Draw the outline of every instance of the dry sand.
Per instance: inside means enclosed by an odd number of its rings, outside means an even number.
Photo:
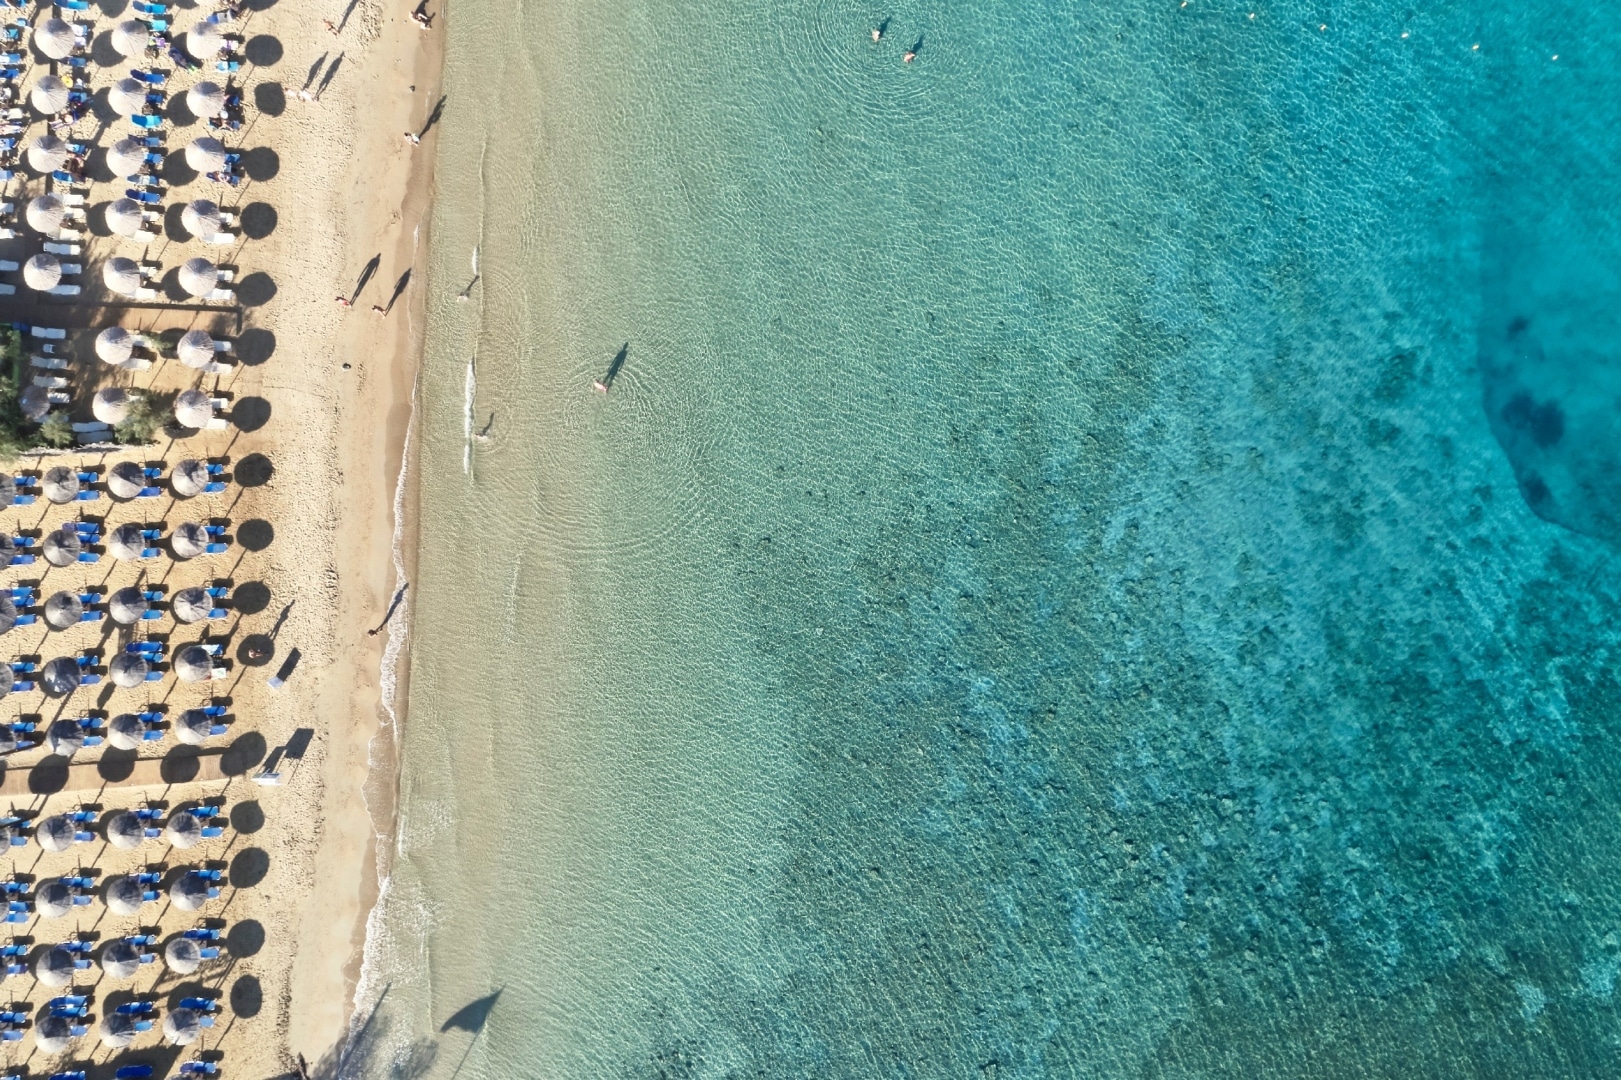
[[[200,196],[274,207],[274,230],[231,253],[241,281],[255,274],[255,305],[230,314],[73,304],[30,305],[0,301],[0,317],[69,327],[80,406],[97,385],[121,384],[174,392],[197,378],[172,360],[133,374],[96,364],[91,345],[96,329],[116,323],[145,329],[203,326],[254,345],[247,363],[202,383],[242,402],[255,430],[206,432],[136,451],[73,454],[28,465],[213,457],[262,480],[262,454],[272,468],[268,482],[186,502],[160,499],[21,508],[6,524],[47,530],[80,513],[105,515],[109,527],[132,520],[173,524],[206,515],[269,522],[275,535],[267,547],[187,562],[101,563],[82,568],[17,567],[10,584],[39,579],[42,594],[103,582],[110,591],[144,577],[174,589],[224,577],[269,588],[263,608],[213,624],[234,660],[247,636],[275,631],[275,656],[265,668],[235,662],[224,685],[177,686],[172,677],[150,686],[172,711],[224,694],[234,715],[225,757],[206,764],[226,778],[133,785],[101,749],[83,751],[57,783],[74,787],[113,775],[105,789],[13,798],[17,807],[53,814],[88,801],[110,810],[155,798],[172,804],[222,797],[238,827],[194,852],[172,852],[161,842],[127,853],[96,843],[42,858],[37,846],[12,849],[15,869],[52,877],[82,864],[112,875],[162,861],[171,869],[217,859],[229,872],[223,897],[203,913],[239,927],[236,954],[198,975],[231,1005],[200,1046],[223,1053],[224,1070],[235,1076],[283,1076],[302,1054],[320,1075],[329,1072],[350,1014],[366,916],[376,894],[376,830],[364,796],[375,743],[385,751],[371,786],[376,817],[387,829],[392,812],[391,738],[380,727],[379,667],[388,634],[369,636],[394,595],[393,506],[422,334],[427,202],[431,187],[434,130],[413,147],[400,133],[421,128],[438,98],[442,14],[428,33],[416,28],[404,3],[282,0],[244,16],[251,60],[241,75],[252,125],[226,143],[275,151],[259,157],[261,177],[228,196],[203,181],[174,188],[169,204]],[[115,920],[98,903],[64,919],[16,928],[43,942],[64,940],[76,923],[107,936],[155,925],[166,936],[197,921],[161,904],[162,915]],[[118,649],[132,635],[105,622],[47,635],[42,626],[12,630],[2,651],[51,657],[84,648]],[[80,689],[63,715],[128,711],[149,699],[138,689],[105,694],[106,686]],[[140,255],[116,237],[86,239],[86,279],[110,254]],[[168,240],[145,252],[168,267],[210,250],[194,241]],[[1,701],[0,715],[57,714],[60,703],[17,693]],[[0,1053],[39,1072],[50,1066],[30,1038]],[[30,978],[15,977],[6,992],[37,1007],[50,994]],[[283,690],[270,691],[265,680],[297,648],[301,657]],[[379,265],[351,310],[338,307],[374,254]],[[169,994],[176,982],[146,970],[127,987]],[[118,1060],[162,1060],[154,1031]],[[183,644],[201,635],[170,620],[144,625]],[[284,783],[268,788],[249,781],[272,757]],[[408,269],[414,272],[386,318],[374,313]],[[38,251],[37,235],[4,247],[6,259]],[[121,191],[100,183],[90,195],[91,214]],[[168,132],[171,151],[203,131],[196,124]],[[32,768],[44,754],[34,749],[11,759],[13,774]],[[18,205],[44,187],[37,178],[11,192]],[[300,100],[300,86],[320,87],[341,58],[316,100]],[[86,1061],[93,1036],[61,1060]],[[113,72],[93,66],[93,86],[109,85]],[[106,146],[128,126],[119,122],[100,137]],[[201,76],[181,75],[173,85],[181,91]],[[182,12],[179,29],[207,11]]]

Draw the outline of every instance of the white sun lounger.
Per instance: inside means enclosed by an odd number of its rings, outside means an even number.
[[[227,232],[218,232],[201,238],[204,244],[219,246],[228,246],[234,244],[237,239],[235,235]]]
[[[88,422],[73,422],[70,428],[75,432],[102,432],[110,430],[110,425],[100,421],[92,421]]]
[[[61,272],[66,276],[82,274],[82,265],[75,263],[61,263]]]
[[[57,296],[79,296],[82,290],[80,285],[76,284],[61,284],[49,290],[49,294]]]
[[[156,231],[146,230],[140,230],[128,239],[142,243],[151,243],[159,240],[159,235]]]
[[[227,289],[216,289],[207,295],[206,300],[210,302],[219,303],[234,303],[236,298],[234,291]]]
[[[45,252],[61,256],[79,256],[82,252],[79,244],[46,242],[43,246]]]
[[[47,389],[62,389],[69,385],[65,378],[58,376],[35,375],[33,379],[33,385]]]
[[[66,329],[38,326],[30,326],[30,335],[49,340],[66,340]]]
[[[76,240],[83,239],[83,233],[75,229],[63,228],[58,230],[56,235],[59,239],[70,240]]]
[[[0,259],[0,272],[14,272],[20,269],[20,263],[12,260],[6,260]]]
[[[49,357],[37,355],[33,355],[30,359],[31,366],[44,369],[55,370],[65,370],[68,366],[67,361],[60,357]]]
[[[234,282],[235,278],[235,269],[228,267],[218,267],[218,281],[227,284]]]
[[[144,287],[136,289],[135,299],[139,300],[148,301],[157,299],[158,295],[154,289]]]
[[[6,283],[0,283],[0,295],[8,296],[16,294],[16,286]]]
[[[234,349],[231,341],[223,339],[214,339],[214,349],[216,353],[231,353]]]
[[[84,207],[86,200],[85,195],[75,192],[69,192],[61,195],[63,203],[69,208]]]
[[[228,428],[229,423],[224,417],[213,417],[205,426],[205,430],[224,430]]]

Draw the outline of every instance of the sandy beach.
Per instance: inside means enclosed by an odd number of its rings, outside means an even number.
[[[103,517],[106,531],[128,521],[171,527],[192,517],[229,520],[235,543],[215,560],[103,562],[92,568],[30,566],[21,573],[42,596],[91,585],[181,588],[229,578],[243,604],[209,627],[230,662],[224,685],[151,684],[172,711],[211,701],[229,703],[229,729],[188,774],[144,761],[173,751],[173,737],[129,755],[87,746],[64,769],[51,766],[44,748],[21,751],[7,762],[13,808],[44,816],[93,806],[96,819],[149,801],[172,809],[207,799],[224,805],[232,826],[191,853],[148,842],[138,853],[85,844],[55,855],[14,847],[13,869],[43,878],[93,865],[103,875],[155,870],[171,876],[188,866],[220,866],[222,896],[195,915],[171,907],[135,920],[164,941],[204,916],[219,920],[230,948],[195,979],[228,1006],[196,1045],[236,1076],[287,1075],[302,1055],[317,1075],[328,1075],[347,1027],[367,914],[377,891],[377,831],[392,815],[391,735],[382,725],[379,669],[390,634],[405,626],[408,594],[387,630],[372,636],[396,592],[394,507],[423,327],[426,221],[436,130],[425,126],[437,100],[442,12],[425,33],[406,7],[285,0],[243,14],[231,30],[246,39],[244,67],[235,77],[248,105],[244,129],[221,137],[258,155],[256,168],[237,190],[218,194],[200,179],[172,185],[170,203],[213,196],[226,208],[256,206],[258,227],[228,255],[238,272],[241,306],[215,314],[191,305],[103,306],[88,274],[85,302],[37,301],[26,289],[0,303],[0,318],[65,328],[76,420],[98,387],[129,386],[166,394],[197,383],[196,373],[170,360],[133,372],[100,364],[94,354],[95,332],[114,324],[145,332],[202,327],[239,342],[238,362],[203,381],[242,422],[135,450],[70,452],[21,463],[16,471],[68,463],[83,469],[205,458],[226,463],[227,491],[186,504],[170,498],[19,508],[14,528],[49,532],[82,515]],[[59,633],[31,625],[11,631],[12,651],[45,659],[79,650],[120,648],[130,632],[91,622]],[[113,714],[145,703],[134,689],[113,697],[84,688],[64,703],[14,692],[7,714],[49,721],[97,707]],[[40,943],[61,940],[76,928],[100,935],[134,932],[135,921],[101,919],[99,902],[82,917],[25,928]],[[205,250],[171,231],[143,253],[169,268]],[[132,246],[91,226],[83,257],[88,269]],[[153,1031],[141,1035],[115,1062],[174,1060]],[[174,996],[174,976],[142,974],[127,989]],[[52,991],[17,977],[11,999],[41,1007]],[[123,184],[99,183],[86,199],[91,222]],[[31,1038],[13,1047],[11,1060],[42,1070],[46,1062]],[[28,258],[42,238],[26,233],[7,243],[4,258]],[[203,131],[195,121],[167,133],[171,151]],[[198,628],[161,624],[176,645],[199,639]],[[31,175],[7,195],[19,203],[44,189]],[[91,1061],[93,1034],[60,1060]],[[268,767],[280,774],[280,787],[251,782]],[[53,794],[38,791],[44,774],[61,775]],[[98,35],[117,21],[92,9]],[[183,11],[177,30],[207,13]],[[92,66],[92,87],[114,78]],[[112,1066],[108,1050],[97,1048],[93,1061]]]

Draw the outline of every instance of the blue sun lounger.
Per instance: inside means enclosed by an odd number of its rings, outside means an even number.
[[[218,1007],[218,1003],[212,998],[188,997],[181,1000],[178,1007],[200,1012],[214,1012]]]
[[[145,885],[156,885],[160,883],[162,878],[162,874],[157,872],[143,872],[135,875],[138,884]]]
[[[153,621],[162,619],[166,613],[154,610],[148,610],[141,615],[142,621]]]
[[[27,923],[31,918],[28,914],[20,912],[10,912],[4,918],[4,922],[8,924],[20,924]]]
[[[137,202],[145,204],[158,204],[162,202],[162,195],[156,192],[135,188],[129,188],[125,191],[127,197]]]
[[[82,1070],[71,1070],[51,1075],[50,1080],[86,1080],[86,1073]],[[74,1037],[79,1037],[89,1032],[88,1028],[83,1026],[74,1026],[69,1033]]]
[[[226,543],[213,543],[205,545],[205,554],[220,554],[226,552],[230,545]]]
[[[13,497],[12,504],[21,506],[32,505],[36,500],[36,496],[29,494],[20,494]]]
[[[222,951],[217,947],[204,947],[199,949],[199,958],[207,960],[219,959]],[[217,888],[210,888],[209,893],[210,899],[217,898],[219,891]]]
[[[32,625],[37,622],[37,616],[33,614],[22,614],[17,617],[16,625]]]
[[[162,489],[157,487],[143,487],[136,494],[135,498],[154,498],[162,495]]]
[[[143,1080],[154,1075],[153,1066],[142,1064],[120,1066],[114,1073],[116,1080]]]
[[[13,566],[30,565],[36,561],[36,556],[29,554],[20,554],[12,556],[8,561],[8,564]]]
[[[208,941],[218,940],[220,936],[220,931],[208,928],[198,928],[184,931],[182,935],[185,939]]]
[[[228,485],[224,482],[220,482],[216,481],[205,484],[202,489],[203,493],[216,493],[225,491]]]
[[[214,1075],[217,1071],[217,1066],[214,1062],[194,1061],[181,1063],[180,1072],[187,1075]]]
[[[98,491],[80,491],[77,496],[77,501],[97,501],[102,497]]]
[[[131,122],[136,128],[144,130],[154,130],[162,127],[163,120],[162,116],[146,115],[136,115],[130,117]]]
[[[99,561],[100,555],[94,552],[82,552],[77,556],[77,561],[83,563],[94,563]]]
[[[206,716],[215,717],[227,715],[228,707],[220,705],[203,706],[200,710]],[[200,808],[194,813],[199,813],[203,816],[208,816],[218,812],[218,808],[212,807]]]
[[[154,1006],[150,1001],[132,1001],[119,1006],[115,1010],[118,1014],[131,1015],[142,1015],[152,1013]],[[189,1007],[183,1001],[180,1007]]]
[[[31,681],[18,681],[13,683],[12,691],[21,692],[32,692],[35,688],[35,684]]]
[[[221,837],[225,830],[223,826],[206,826],[201,831],[201,835],[204,839]],[[223,726],[218,730],[210,734],[216,734],[223,733]]]

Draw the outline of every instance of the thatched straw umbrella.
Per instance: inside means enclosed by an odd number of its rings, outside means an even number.
[[[192,587],[178,591],[172,598],[172,609],[178,621],[189,624],[207,620],[213,608],[212,598],[202,587]]]
[[[119,561],[131,561],[141,558],[145,549],[145,539],[142,535],[142,526],[138,523],[129,522],[119,526],[107,537],[107,546],[110,553]]]
[[[0,597],[0,633],[4,633],[10,630],[16,625],[19,614],[13,602],[7,597]]]
[[[77,1037],[74,1033],[72,1021],[68,1017],[48,1015],[40,1019],[34,1030],[37,1048],[43,1053],[49,1055],[60,1054],[68,1050]],[[68,965],[65,971],[53,966],[48,977],[36,965],[36,974],[44,985],[55,988],[69,986],[72,981],[72,955],[58,946],[50,951],[46,956],[59,952],[65,957]],[[46,964],[46,957],[41,957],[40,965]],[[52,960],[53,965],[59,962]]]
[[[26,156],[30,167],[41,173],[49,173],[61,168],[68,158],[68,149],[66,143],[52,135],[46,134],[37,138],[29,145]]]
[[[174,404],[174,415],[180,427],[202,429],[214,418],[212,398],[200,389],[187,389],[178,394]]]
[[[213,676],[213,657],[201,645],[193,644],[181,649],[172,664],[179,681],[190,683],[209,681]],[[177,733],[183,741],[187,741],[181,727],[177,724]]]
[[[51,723],[47,730],[46,741],[47,748],[54,754],[70,759],[85,745],[86,739],[85,731],[76,720],[68,719],[59,719]]]
[[[150,607],[143,591],[137,587],[130,586],[119,589],[110,596],[108,603],[108,612],[113,621],[121,625],[132,625],[140,621]]]
[[[49,413],[51,404],[48,389],[30,383],[22,388],[18,394],[19,407],[27,418],[36,422],[41,420]]]
[[[59,18],[51,17],[42,21],[35,26],[33,36],[33,43],[38,50],[52,60],[62,60],[70,55],[76,45],[76,37],[72,26]]]
[[[223,143],[218,139],[208,136],[202,136],[187,144],[184,153],[186,162],[189,167],[201,173],[220,170],[225,167],[227,151]]]
[[[195,59],[203,61],[215,60],[227,43],[214,24],[203,20],[197,22],[187,31],[184,43],[185,51]]]
[[[42,546],[44,557],[52,566],[65,567],[75,564],[84,546],[78,534],[69,524],[60,529],[54,530],[45,536]]]
[[[177,355],[182,364],[193,369],[202,369],[214,362],[216,354],[214,338],[205,330],[193,329],[185,333],[177,343]]]
[[[197,911],[202,909],[209,899],[210,882],[193,871],[189,871],[176,880],[169,890],[170,899],[176,908],[185,911]]]
[[[187,107],[197,118],[204,119],[219,116],[225,111],[226,97],[224,89],[212,81],[205,80],[199,82],[189,89],[186,94]]]
[[[92,400],[92,412],[96,419],[109,424],[117,424],[126,419],[130,411],[131,395],[121,387],[107,387],[96,392]],[[128,496],[122,496],[128,498],[134,496],[133,492]]]
[[[150,32],[147,24],[135,19],[127,19],[118,23],[111,33],[111,42],[115,50],[121,55],[127,58],[135,58],[144,55],[150,38]]]
[[[74,657],[57,657],[47,662],[41,670],[40,686],[48,696],[61,697],[70,694],[77,689],[82,680],[81,670]]]
[[[124,850],[133,850],[141,846],[145,839],[143,821],[132,811],[122,811],[109,818],[105,825],[105,834],[108,841],[112,846]]]
[[[117,176],[121,177],[136,173],[144,163],[148,148],[134,137],[125,136],[109,147],[106,157],[108,168]]]
[[[77,593],[63,589],[49,597],[44,606],[45,621],[53,629],[64,630],[78,625],[84,612],[84,605]]]
[[[172,814],[165,828],[164,838],[173,847],[179,849],[191,849],[202,841],[202,825],[200,819],[187,810]]]
[[[195,459],[183,459],[175,465],[171,471],[170,480],[171,488],[178,497],[187,498],[200,494],[210,479],[205,462]],[[210,414],[213,407],[210,401]],[[180,404],[177,400],[177,411]]]
[[[35,109],[44,115],[51,116],[65,109],[69,103],[70,87],[56,75],[48,74],[41,77],[30,90],[30,102]]]
[[[205,237],[212,236],[221,230],[223,223],[220,208],[214,201],[205,199],[196,199],[187,203],[182,210],[182,226],[194,237]]]
[[[120,366],[127,363],[133,357],[133,349],[138,339],[134,334],[122,327],[112,326],[106,328],[98,334],[95,344],[95,350],[99,359],[111,365]]]
[[[143,214],[140,204],[129,198],[120,198],[108,203],[103,212],[104,219],[109,230],[118,236],[131,238],[140,230],[143,223]]]
[[[136,498],[146,486],[146,478],[140,465],[132,461],[121,461],[113,465],[107,473],[105,482],[109,493],[114,499],[125,500]]]
[[[122,750],[136,750],[141,746],[146,729],[145,725],[134,713],[125,713],[113,717],[108,724],[108,742],[112,747]]]
[[[142,286],[141,266],[134,260],[123,256],[115,256],[108,259],[103,265],[102,273],[104,285],[113,293],[128,297],[134,297]]]
[[[185,522],[177,526],[170,537],[170,549],[175,558],[182,560],[190,559],[204,554],[210,537],[203,526],[194,522]]]
[[[103,947],[100,959],[101,966],[106,973],[115,980],[121,980],[133,977],[140,969],[140,953],[128,940],[119,938],[110,941]],[[130,1027],[131,1042],[133,1038],[133,1027]]]
[[[213,720],[199,709],[186,709],[177,717],[173,725],[173,729],[179,741],[187,745],[204,745],[212,730]]]
[[[68,850],[74,841],[75,829],[73,822],[65,815],[59,814],[36,821],[35,836],[41,848],[48,852],[58,853]]]
[[[138,915],[145,901],[144,896],[145,890],[139,880],[132,875],[120,875],[110,879],[104,889],[103,897],[108,909],[116,915],[125,916]]]
[[[178,283],[187,294],[194,297],[205,297],[215,288],[218,278],[218,270],[214,263],[202,257],[193,257],[180,266],[178,274]]]
[[[186,1045],[198,1040],[201,1028],[199,1013],[184,1007],[172,1010],[164,1017],[163,1030],[165,1040],[174,1045]]]
[[[52,236],[60,230],[66,214],[66,205],[58,195],[47,193],[31,199],[26,207],[26,219],[30,227],[39,232]]]
[[[104,1016],[97,1028],[101,1043],[108,1048],[123,1049],[134,1043],[136,1035],[136,1021],[129,1015],[113,1012]],[[113,950],[121,944],[133,954],[133,948],[120,940],[107,945],[103,952],[103,968],[111,978],[118,980],[134,977],[139,968],[138,958],[133,961],[134,967],[124,975],[125,966],[120,958],[115,967],[109,967],[107,957],[114,954]]]
[[[129,689],[141,686],[145,681],[150,670],[150,664],[141,654],[121,653],[109,663],[109,676],[116,687]]]
[[[41,918],[52,919],[63,917],[72,910],[72,890],[59,879],[51,879],[41,884],[35,892],[35,907]]]
[[[126,116],[140,115],[145,108],[147,89],[143,84],[131,78],[126,77],[117,81],[109,90],[109,101],[115,111]]]
[[[65,466],[56,466],[46,470],[42,478],[42,488],[48,500],[55,504],[65,504],[75,501],[80,490],[80,483],[76,470]]]
[[[46,252],[42,252],[31,257],[23,266],[23,280],[28,287],[37,291],[46,292],[60,284],[63,274],[61,262],[56,256]]]
[[[200,947],[193,940],[183,937],[176,937],[169,941],[165,948],[164,956],[166,965],[171,972],[178,975],[188,975],[197,971],[201,964]]]

